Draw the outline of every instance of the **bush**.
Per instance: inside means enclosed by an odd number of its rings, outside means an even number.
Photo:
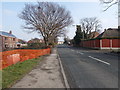
[[[28,43],[28,46],[21,47],[20,49],[42,49],[46,48],[44,43]]]

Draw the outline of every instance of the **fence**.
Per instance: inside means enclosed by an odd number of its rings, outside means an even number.
[[[120,39],[96,39],[94,40],[89,40],[81,41],[80,46],[83,47],[93,48],[100,49],[120,49]]]
[[[37,58],[39,56],[45,55],[50,53],[50,48],[46,49],[34,50],[28,49],[22,50],[24,49],[15,50],[0,52],[1,57],[0,55],[0,62],[1,66],[0,64],[0,70],[9,66],[13,64],[15,64],[20,61],[21,62],[22,62],[29,59]]]

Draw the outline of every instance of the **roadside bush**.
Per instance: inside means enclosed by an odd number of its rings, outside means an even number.
[[[25,46],[20,49],[42,49],[46,48],[44,43],[28,43],[28,46]]]

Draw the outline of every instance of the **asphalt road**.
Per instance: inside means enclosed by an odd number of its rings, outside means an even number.
[[[118,88],[118,56],[114,55],[112,55],[106,52],[107,51],[94,50],[79,48],[77,48],[69,46],[63,45],[59,45],[58,48],[58,53],[62,62],[65,71],[66,77],[67,75],[68,82],[71,88]]]

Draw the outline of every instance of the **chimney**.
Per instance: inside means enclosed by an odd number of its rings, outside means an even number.
[[[10,29],[9,33],[12,34],[12,31]]]
[[[107,29],[104,29],[104,33],[106,30]]]
[[[120,26],[118,26],[119,31],[120,30]]]

